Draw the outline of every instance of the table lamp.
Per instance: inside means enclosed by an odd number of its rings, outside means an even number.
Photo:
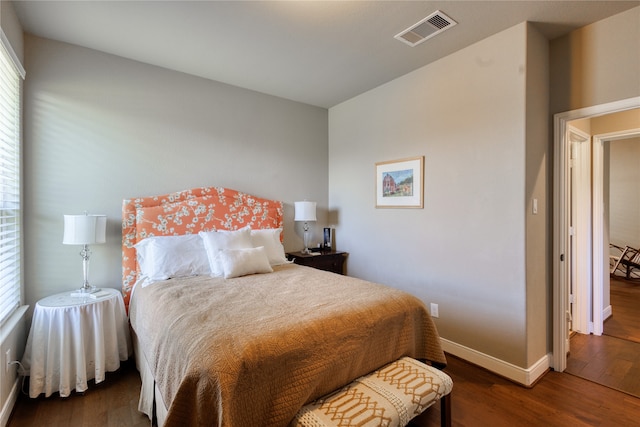
[[[294,202],[295,214],[294,221],[304,221],[304,250],[301,252],[305,254],[310,254],[309,246],[310,242],[309,241],[310,237],[308,221],[316,221],[316,202],[304,201],[299,202]]]
[[[82,287],[76,292],[85,293],[90,293],[98,290],[90,285],[88,280],[89,268],[89,261],[91,253],[89,249],[89,244],[98,244],[105,243],[106,227],[106,215],[90,215],[86,213],[82,215],[64,215],[64,231],[63,244],[74,245],[80,245],[84,246],[80,254],[83,260],[83,276],[84,278]]]

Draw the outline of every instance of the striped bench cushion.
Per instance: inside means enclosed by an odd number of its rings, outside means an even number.
[[[291,425],[303,427],[356,426],[390,426],[406,426],[410,420],[420,414],[433,404],[451,392],[453,385],[451,378],[443,372],[409,357],[403,357],[365,376],[355,380],[346,386],[303,407],[297,414]]]

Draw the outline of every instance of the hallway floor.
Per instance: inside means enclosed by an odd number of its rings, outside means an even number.
[[[570,348],[566,372],[635,396],[640,398],[640,282],[611,278],[611,302],[613,315],[604,322],[604,335],[600,336],[575,334],[571,337]]]

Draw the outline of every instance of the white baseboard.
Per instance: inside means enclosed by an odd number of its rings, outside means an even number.
[[[0,413],[0,426],[4,427],[8,424],[9,418],[11,414],[17,399],[20,387],[20,377],[17,377],[14,382],[8,397],[6,400],[1,412]]]
[[[530,386],[536,382],[550,367],[551,353],[544,356],[531,366],[525,369],[483,353],[445,339],[441,338],[442,347],[444,351],[488,370],[524,386]]]
[[[612,316],[612,306],[610,305],[603,310],[603,320],[605,320]]]

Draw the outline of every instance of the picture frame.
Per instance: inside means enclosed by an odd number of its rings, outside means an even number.
[[[323,246],[325,250],[331,250],[332,246],[332,243],[331,228],[324,228],[323,231]]]
[[[389,161],[379,162],[375,164],[376,196],[376,208],[423,208],[423,185],[424,163],[424,156],[415,157]]]

